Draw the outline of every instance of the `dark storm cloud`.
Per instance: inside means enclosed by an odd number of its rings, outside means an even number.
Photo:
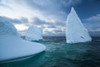
[[[56,21],[55,25],[64,27],[66,25],[66,21]]]
[[[26,24],[27,26],[34,25],[38,25],[36,26],[40,25],[45,29],[46,28],[51,29],[52,28],[57,29],[59,30],[54,32],[57,33],[58,33],[58,31],[62,32],[61,29],[58,29],[59,25],[61,28],[65,26],[66,16],[67,18],[67,11],[66,13],[67,7],[68,7],[72,5],[73,5],[77,4],[81,2],[81,0],[58,0],[60,1],[56,0],[9,0],[12,4],[14,2],[16,4],[23,6],[24,10],[25,8],[25,7],[30,9],[31,11],[36,12],[38,16],[35,16],[38,18],[32,18],[35,20]],[[28,22],[27,19],[21,18],[23,19],[9,19],[9,20],[14,22],[12,23],[18,23],[16,24],[20,23],[19,24],[23,22],[23,23]],[[40,15],[39,16],[38,12],[42,15],[42,19],[44,16],[44,18],[42,21]],[[54,22],[50,21],[53,19],[54,20],[56,21]],[[34,14],[33,17],[35,17]],[[48,20],[49,20],[49,21],[45,21]]]
[[[33,25],[48,25],[48,28],[52,28],[51,27],[55,28],[55,26],[65,26],[65,21],[56,21],[53,23],[52,21],[48,21],[42,20],[39,18],[36,17],[32,19],[34,20],[30,23],[33,23]]]
[[[93,16],[86,19],[86,21],[92,22],[96,22],[100,23],[100,14],[95,15],[97,16]]]
[[[6,5],[7,4],[5,4],[1,2],[6,0],[0,0],[0,4],[1,4],[0,6],[4,6],[8,8],[10,6],[6,6],[13,3],[14,4],[20,5],[23,9],[30,10],[22,15],[23,16],[25,14],[30,13],[31,14],[32,12],[32,16],[30,18],[28,17],[29,19],[33,17],[37,17],[36,18],[32,18],[35,20],[30,23],[27,18],[14,19],[6,18],[6,20],[11,21],[13,21],[13,23],[22,24],[20,23],[25,23],[26,25],[26,22],[28,26],[33,25],[31,24],[36,25],[38,26],[41,25],[44,29],[47,28],[52,29],[50,28],[58,29],[58,31],[54,31],[57,33],[60,32],[65,33],[60,29],[57,28],[60,27],[65,27],[66,23],[65,20],[66,22],[67,17],[67,13],[70,13],[67,11],[70,11],[70,9],[73,5],[74,6],[77,13],[81,19],[87,19],[83,21],[86,21],[84,22],[83,22],[86,27],[89,31],[99,31],[100,29],[100,6],[99,8],[100,4],[100,0],[10,0],[8,1],[12,3],[10,3]],[[53,18],[54,22],[51,21]],[[54,32],[53,30],[53,32],[51,31],[53,34]],[[31,16],[29,14],[27,15]],[[34,13],[36,12],[37,14]],[[26,14],[25,17],[27,16]],[[45,21],[48,20],[50,21]],[[14,2],[11,2],[12,1]],[[96,15],[97,14],[99,15]]]
[[[56,28],[56,26],[54,25],[48,25],[47,28]]]
[[[88,30],[91,31],[95,31],[93,32],[98,31],[100,31],[100,14],[96,14],[98,15],[92,16],[84,20],[86,22],[84,23]]]
[[[29,22],[27,18],[23,17],[22,16],[19,20],[23,23],[28,23]]]
[[[0,17],[0,21],[10,22],[16,24],[28,23],[28,19],[23,17],[19,19],[12,19],[7,17],[1,16]]]
[[[56,0],[26,0],[26,2],[30,7],[35,8],[41,10],[46,10],[44,11],[48,10],[47,11],[49,10],[50,11],[62,9],[61,8],[63,5],[65,6],[66,4],[68,6],[73,4],[76,3],[74,2],[79,3],[77,2],[81,0],[73,0],[75,1],[69,0],[58,0],[60,1]],[[61,11],[62,10],[60,10],[60,11]]]
[[[62,32],[62,29],[65,28],[66,22],[64,21],[53,21],[55,22],[51,21],[48,21],[42,20],[36,17],[37,18],[33,18],[33,20],[30,24],[32,25],[36,25],[36,26],[40,25],[44,30],[45,28],[52,29],[56,29],[55,32],[56,33],[58,33],[58,31]],[[51,32],[53,32],[52,30]],[[29,26],[30,26],[31,25],[29,25]],[[60,28],[60,29],[59,30],[59,28]],[[48,29],[48,31],[49,31],[49,30]],[[57,31],[56,32],[56,30],[57,30]],[[63,31],[63,33],[64,33],[64,32]]]
[[[56,29],[52,31],[56,32],[54,33],[60,33],[64,31],[57,29]]]
[[[36,17],[34,18],[33,19],[32,23],[36,25],[40,25],[49,24],[49,23]]]
[[[97,31],[93,32],[95,31],[91,31],[89,32],[91,36],[98,37],[100,37],[100,31]]]
[[[74,5],[77,4],[81,2],[81,0],[60,0],[58,1],[58,0],[21,0],[21,1],[18,1],[20,3],[24,2],[29,7],[34,11],[34,10],[39,10],[45,17],[51,17],[51,16],[54,16],[56,18],[57,17],[57,20],[59,19],[59,20],[66,20],[67,13],[66,13],[67,7],[71,6],[71,5]],[[17,2],[17,1],[16,2]]]
[[[57,30],[53,30],[52,32],[50,31],[45,31],[45,36],[65,36],[65,32],[64,32]]]

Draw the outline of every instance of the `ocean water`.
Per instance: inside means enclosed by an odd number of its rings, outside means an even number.
[[[68,44],[65,42],[65,38],[63,37],[45,37],[44,40],[40,41],[36,41],[39,43],[43,44],[47,47],[46,51],[43,52],[37,55],[27,59],[13,62],[5,63],[0,64],[0,67],[100,67],[100,38],[94,37],[92,42],[82,43],[72,44]]]

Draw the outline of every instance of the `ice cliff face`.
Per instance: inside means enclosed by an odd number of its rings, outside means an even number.
[[[83,42],[87,42],[92,40],[87,30],[82,23],[75,11],[73,7],[72,8],[68,16],[67,15],[66,28],[66,42],[69,43],[76,43]]]
[[[0,21],[0,36],[5,35],[6,35],[19,36],[19,35],[15,27],[9,22]]]
[[[42,35],[42,29],[35,26],[33,26],[29,27],[29,28],[26,32],[26,40],[32,41],[37,40],[41,40],[43,38]]]
[[[20,37],[15,27],[9,22],[0,21],[0,61],[8,60],[22,57],[27,56],[34,55],[41,52],[45,50],[47,48],[43,45],[38,43],[26,41],[20,38]]]

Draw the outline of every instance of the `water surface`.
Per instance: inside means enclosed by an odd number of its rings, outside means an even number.
[[[65,43],[65,38],[61,37],[47,37],[42,41],[37,41],[42,44],[43,44],[47,47],[46,51],[39,54],[28,59],[20,61],[6,63],[0,64],[0,67],[100,67],[100,38],[93,38],[93,41],[88,43],[84,43],[70,44]]]

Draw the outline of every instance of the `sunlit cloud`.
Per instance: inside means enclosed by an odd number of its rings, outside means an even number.
[[[16,29],[19,31],[23,31],[28,29],[28,26],[27,26],[23,24],[15,24]]]
[[[86,19],[85,20],[93,22],[100,22],[100,14],[97,14],[97,15],[90,17]]]
[[[49,20],[53,23],[55,23],[57,22],[53,19]]]
[[[5,20],[11,22],[14,24],[18,31],[24,31],[22,32],[26,31],[29,27],[33,25],[34,26],[35,26],[39,27],[43,29],[43,33],[50,34],[56,34],[60,35],[61,34],[63,35],[65,32],[65,28],[67,16],[67,12],[69,8],[69,7],[78,5],[78,4],[82,3],[83,0],[58,0],[60,1],[56,0],[0,0],[0,16],[4,16],[5,19],[3,20],[7,19]],[[98,14],[99,15],[92,16],[86,19],[85,21],[89,23],[84,23],[84,24],[89,31],[92,31],[99,30],[98,27],[99,29],[98,25],[99,27],[99,23],[96,22],[99,22],[100,15]],[[93,23],[90,23],[91,22]]]

